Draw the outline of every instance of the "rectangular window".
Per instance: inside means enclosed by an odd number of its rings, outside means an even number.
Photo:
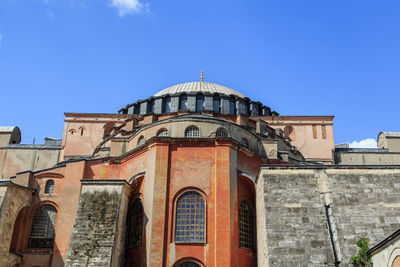
[[[317,139],[317,129],[316,125],[312,125],[313,133],[313,138],[316,139]]]
[[[321,127],[322,133],[322,138],[325,139],[327,138],[326,133],[326,125],[322,125]]]

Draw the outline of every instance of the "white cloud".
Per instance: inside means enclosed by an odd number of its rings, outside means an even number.
[[[367,138],[358,142],[359,141],[354,141],[351,143],[350,144],[350,148],[375,148],[377,147],[377,143],[375,139],[371,138]]]
[[[147,7],[148,6],[140,2],[140,0],[111,0],[111,6],[117,9],[119,16],[123,17],[123,16],[134,13],[138,13],[146,9]]]

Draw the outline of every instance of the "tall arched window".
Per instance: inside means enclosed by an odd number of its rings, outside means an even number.
[[[185,133],[185,137],[188,138],[198,138],[200,136],[199,131],[199,129],[195,126],[188,126],[190,127],[186,128]]]
[[[143,209],[142,202],[140,198],[136,198],[130,206],[128,213],[128,230],[127,232],[129,233],[128,240],[128,248],[131,248],[141,246],[143,227]]]
[[[47,194],[52,194],[54,191],[54,181],[52,180],[48,180],[45,185],[45,189],[44,193]]]
[[[39,208],[36,211],[33,218],[31,230],[30,235],[28,241],[28,248],[35,249],[53,249],[53,244],[55,233],[55,225],[57,217],[57,212],[54,206],[48,205],[44,205]]]
[[[203,196],[197,192],[193,191],[189,191],[181,195],[178,199],[176,203],[176,209],[175,232],[175,242],[192,243],[201,243],[205,242],[205,219],[206,221],[205,202]]]
[[[254,248],[253,226],[253,212],[251,207],[247,201],[243,200],[240,204],[239,211],[239,246],[242,247],[252,249]]]
[[[219,138],[224,138],[228,137],[228,133],[226,129],[221,127],[217,129],[216,133],[216,137]]]

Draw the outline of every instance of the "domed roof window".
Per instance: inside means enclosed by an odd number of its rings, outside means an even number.
[[[208,93],[212,94],[217,93],[227,95],[235,95],[240,97],[245,98],[246,96],[228,87],[213,83],[209,82],[190,82],[186,83],[183,83],[172,86],[162,90],[153,96],[157,97],[165,95],[170,95],[182,93]]]

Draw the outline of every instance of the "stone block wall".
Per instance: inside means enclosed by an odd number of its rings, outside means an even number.
[[[363,237],[370,238],[370,248],[400,228],[400,167],[361,167],[335,166],[330,167],[262,167],[257,182],[257,195],[257,211],[258,239],[264,240],[267,253],[258,253],[259,262],[267,262],[267,266],[309,266],[334,265],[336,253],[336,260],[346,267],[350,262],[350,257],[358,252],[356,242]],[[264,225],[266,230],[260,230],[260,225]],[[264,245],[259,243],[257,247]],[[263,216],[259,215],[264,212]]]
[[[261,187],[263,192],[263,196],[258,195],[257,197],[263,197],[265,213],[265,221],[257,224],[258,226],[263,224],[266,230],[264,234],[259,234],[257,238],[262,240],[266,240],[266,244],[259,244],[259,247],[266,246],[267,254],[262,253],[257,256],[268,258],[259,260],[259,262],[266,261],[267,266],[310,266],[333,265],[334,261],[328,230],[326,223],[325,209],[321,200],[313,170],[303,171],[291,171],[281,170],[277,172],[262,171],[262,177],[259,177],[257,187]],[[263,218],[257,213],[257,221]],[[259,228],[258,231],[264,231]]]
[[[84,181],[88,184],[83,184],[80,201],[70,242],[69,249],[65,263],[65,266],[120,266],[122,263],[125,230],[126,212],[128,197],[124,183],[116,184],[120,181],[113,182],[99,181]]]

